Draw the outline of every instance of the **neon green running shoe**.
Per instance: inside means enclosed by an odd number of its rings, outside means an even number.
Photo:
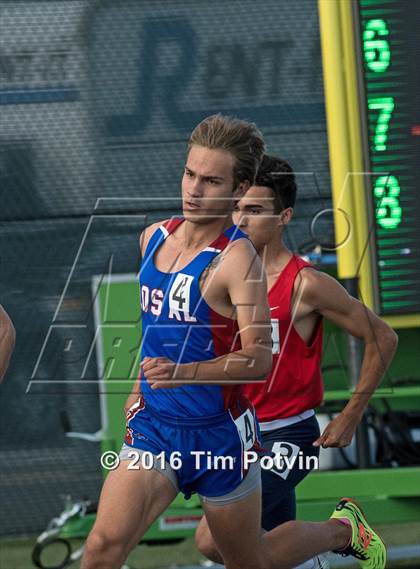
[[[346,519],[350,521],[352,529],[352,536],[350,544],[345,549],[333,552],[345,556],[351,555],[358,559],[360,566],[365,569],[385,569],[386,565],[386,549],[382,540],[379,536],[369,525],[361,509],[356,502],[348,498],[342,498],[336,507],[331,517],[333,519]]]

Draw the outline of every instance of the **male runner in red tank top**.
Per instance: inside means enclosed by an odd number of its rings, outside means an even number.
[[[256,409],[262,433],[262,446],[295,460],[293,468],[262,470],[262,528],[267,531],[296,517],[295,487],[312,469],[302,469],[298,456],[302,456],[304,466],[307,458],[314,457],[311,466],[318,459],[319,447],[344,447],[349,445],[366,408],[371,395],[378,385],[396,350],[397,336],[389,326],[355,298],[351,297],[337,281],[328,275],[316,270],[308,263],[288,250],[283,241],[284,231],[292,217],[296,196],[295,176],[289,164],[281,159],[265,156],[258,172],[255,184],[237,204],[234,221],[251,239],[262,259],[267,277],[268,298],[271,314],[273,358],[272,370],[265,384],[247,384],[243,390]],[[314,410],[323,400],[323,384],[321,370],[322,346],[322,320],[323,316],[348,333],[364,340],[365,348],[359,382],[354,393],[339,415],[328,424],[321,436]],[[215,561],[220,561],[204,518],[197,531],[196,540],[201,552]],[[328,566],[320,557],[298,567],[307,569]]]

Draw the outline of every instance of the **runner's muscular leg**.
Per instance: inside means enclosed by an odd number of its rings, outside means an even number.
[[[207,520],[205,514],[201,519],[195,533],[195,540],[196,546],[199,551],[203,555],[208,559],[216,563],[223,564],[223,560],[217,548],[212,535],[208,526]]]
[[[207,520],[205,515],[203,515],[196,530],[195,535],[195,540],[196,546],[200,553],[208,559],[216,563],[223,564],[223,560],[221,555],[216,545],[212,535],[208,526]],[[260,529],[261,535],[266,531],[262,528]]]
[[[207,502],[203,502],[208,525],[217,548],[225,562],[226,569],[290,569],[321,553],[345,547],[350,537],[351,529],[335,520],[329,520],[325,522],[309,522],[293,521],[287,522],[261,535],[261,493],[258,491],[242,500],[225,505],[215,505]]]
[[[203,506],[210,531],[215,543],[216,551],[219,551],[225,563],[226,569],[265,569],[269,566],[265,564],[261,543],[261,491],[259,489],[244,499],[223,505],[216,505],[209,502],[203,501]]]
[[[149,527],[162,512],[170,505],[177,493],[174,486],[167,477],[153,469],[127,470],[128,461],[122,461],[117,469],[109,473],[106,479],[102,490],[95,524],[88,537],[81,567],[83,569],[120,569],[129,553],[140,540]]]

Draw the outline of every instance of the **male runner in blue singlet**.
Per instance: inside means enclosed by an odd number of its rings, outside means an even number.
[[[259,464],[246,465],[245,452],[258,448],[258,429],[253,408],[241,393],[241,383],[265,379],[271,368],[271,330],[264,272],[257,253],[250,242],[232,222],[233,192],[246,190],[253,181],[264,150],[263,138],[253,124],[217,115],[206,119],[195,128],[190,139],[182,185],[184,217],[155,224],[145,230],[141,244],[143,258],[140,273],[143,338],[142,342],[141,397],[127,413],[127,430],[119,466],[108,475],[101,494],[96,521],[87,541],[81,569],[119,569],[130,551],[141,539],[148,528],[181,491],[188,497],[193,491],[199,493],[212,535],[228,569],[277,569],[293,567],[323,551],[342,548],[359,537],[359,531],[346,516],[321,523],[289,522],[261,536],[261,481]],[[154,457],[153,469],[145,468],[140,459],[146,455]],[[131,468],[133,450],[138,458],[137,468]],[[378,538],[375,534],[368,547],[372,549]],[[227,460],[221,465],[215,462],[219,456]]]
[[[6,373],[14,347],[16,335],[14,327],[10,318],[2,306],[0,304],[0,382],[2,381]]]

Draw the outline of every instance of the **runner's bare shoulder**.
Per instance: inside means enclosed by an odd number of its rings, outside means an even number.
[[[152,224],[144,229],[141,233],[139,237],[139,243],[141,255],[143,256],[150,238],[156,230],[159,227],[169,220],[167,219]]]
[[[252,278],[256,272],[261,273],[261,261],[251,241],[245,238],[241,238],[229,244],[224,253],[224,258],[229,262],[224,264],[229,267],[229,272],[239,278]]]

